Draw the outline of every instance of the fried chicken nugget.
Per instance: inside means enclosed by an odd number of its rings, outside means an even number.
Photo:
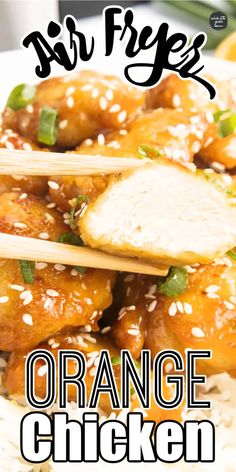
[[[212,360],[198,361],[199,369],[206,374],[227,371],[235,376],[236,370],[235,356],[236,352],[236,293],[235,288],[236,266],[227,256],[211,264],[190,268],[188,288],[182,294],[175,297],[169,297],[157,293],[154,277],[130,275],[130,278],[122,275],[124,296],[123,301],[124,306],[120,312],[117,321],[113,324],[112,334],[118,347],[123,348],[128,346],[135,357],[139,356],[140,350],[143,346],[151,350],[153,358],[161,349],[175,349],[184,354],[185,348],[212,350]]]
[[[112,300],[111,288],[115,278],[115,272],[93,269],[89,269],[82,275],[75,269],[58,264],[36,263],[35,275],[33,284],[25,283],[18,260],[0,260],[1,272],[0,295],[0,349],[8,351],[23,349],[34,346],[66,327],[73,327],[91,324],[94,330],[98,329],[96,321],[101,317],[103,310],[111,304]],[[8,193],[0,195],[0,232],[57,241],[59,236],[67,231],[67,227],[63,223],[59,214],[55,211],[47,208],[45,202],[34,197],[16,193]]]
[[[28,106],[15,111],[6,106],[3,116],[3,129],[10,128],[24,136],[31,139],[35,142],[39,142],[38,138],[39,118],[41,109],[46,106],[57,111],[58,115],[58,127],[55,145],[59,148],[72,148],[76,146],[85,139],[95,135],[101,130],[108,129],[119,129],[123,127],[128,120],[132,119],[135,114],[144,104],[144,93],[139,90],[124,83],[119,78],[112,76],[107,76],[97,72],[91,71],[83,71],[63,77],[52,78],[42,82],[36,86],[36,93],[30,107]]]

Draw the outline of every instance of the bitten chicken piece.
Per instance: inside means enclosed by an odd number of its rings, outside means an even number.
[[[10,128],[31,139],[38,142],[39,117],[41,109],[44,107],[52,108],[58,112],[58,127],[55,145],[60,148],[73,148],[83,140],[97,134],[99,130],[108,129],[121,129],[129,119],[131,119],[144,103],[144,93],[137,89],[126,84],[116,77],[112,76],[107,76],[97,72],[91,71],[82,71],[65,77],[52,78],[42,82],[36,86],[36,93],[30,106],[25,107],[15,111],[7,107],[3,114],[3,128]]]
[[[206,262],[224,254],[229,249],[236,245],[236,208],[230,204],[225,193],[218,190],[202,176],[190,171],[181,165],[161,158],[143,167],[126,173],[111,184],[101,196],[89,206],[79,221],[79,226],[83,240],[90,246],[112,253],[142,258],[170,265],[180,265],[199,262]]]
[[[29,176],[13,176],[7,175],[1,176],[0,174],[0,194],[6,192],[16,189],[29,193],[42,196],[46,194],[48,189],[47,184],[47,177]],[[5,132],[0,131],[0,148],[33,151],[40,148],[28,139],[24,138],[8,128]]]
[[[115,278],[115,273],[103,270],[89,269],[82,275],[73,267],[66,267],[60,264],[48,264],[40,262],[36,263],[34,280],[33,284],[25,283],[18,261],[1,259],[0,264],[1,270],[0,293],[0,349],[8,351],[23,349],[34,346],[66,327],[75,327],[90,324],[95,331],[97,327],[97,320],[101,317],[103,310],[111,304],[112,300],[111,288]],[[57,241],[59,236],[69,230],[63,223],[60,216],[56,211],[48,209],[45,202],[32,196],[28,197],[23,194],[8,193],[0,195],[0,232]]]
[[[140,356],[141,349],[145,348],[150,349],[153,357],[163,349],[175,349],[184,355],[185,348],[194,349],[212,350],[212,359],[198,360],[199,372],[208,373],[214,373],[226,371],[236,376],[236,289],[235,285],[236,271],[236,264],[229,257],[225,256],[210,265],[192,267],[188,266],[188,286],[182,293],[174,297],[168,296],[158,293],[157,278],[146,276],[130,274],[120,274],[119,279],[119,294],[120,308],[117,318],[112,327],[111,335],[119,349],[129,349],[136,359]]]
[[[202,85],[193,80],[185,80],[174,74],[170,74],[165,78],[155,87],[146,91],[146,104],[147,108],[157,108],[161,107],[168,108],[180,108],[188,112],[208,112],[209,122],[213,121],[211,114],[220,109],[225,110],[223,109],[234,107],[236,104],[235,97],[236,87],[234,79],[226,80],[219,80],[211,78],[210,79],[217,91],[216,98],[214,101],[209,100],[209,93]]]
[[[160,109],[149,113],[145,113],[139,116],[127,125],[127,129],[114,132],[105,135],[101,134],[94,141],[90,140],[86,140],[76,151],[80,154],[85,154],[118,157],[135,157],[139,158],[145,155],[154,159],[161,155],[180,161],[192,162],[195,153],[199,151],[205,141],[211,136],[212,140],[216,135],[216,132],[206,120],[200,116],[188,116],[176,110]],[[61,208],[66,211],[69,209],[68,201],[76,197],[81,194],[87,195],[91,201],[104,191],[109,181],[108,176],[83,177],[53,177],[49,177],[53,183],[50,187],[50,195],[53,201]]]
[[[41,344],[38,348],[48,350],[54,355],[57,361],[58,349],[70,349],[82,351],[86,357],[87,363],[87,373],[85,377],[87,399],[90,395],[98,363],[99,355],[101,350],[107,349],[111,358],[116,383],[119,391],[120,389],[120,366],[119,362],[120,352],[113,344],[111,340],[105,336],[79,332],[77,335],[60,335],[49,340],[47,344]],[[19,353],[13,352],[10,357],[8,365],[4,374],[4,384],[8,392],[12,396],[17,396],[24,395],[25,389],[25,359],[28,352]],[[151,395],[151,406],[149,410],[142,410],[146,419],[160,421],[167,419],[181,420],[181,416],[182,406],[174,410],[165,410],[158,407],[154,401],[153,395]],[[40,360],[35,363],[36,380],[35,385],[35,392],[37,396],[45,398],[46,389],[46,381],[47,375],[44,362]],[[99,398],[99,406],[104,413],[110,414],[112,410],[110,400],[108,394],[101,394]],[[163,381],[163,393],[166,399],[171,399],[174,394],[174,388]],[[77,401],[77,391],[75,385],[68,385],[68,397],[70,401]],[[136,394],[131,394],[130,411],[140,407],[140,403]],[[77,368],[76,363],[72,360],[68,360],[68,371],[69,375],[75,374]]]

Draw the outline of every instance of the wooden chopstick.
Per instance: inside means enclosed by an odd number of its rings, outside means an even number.
[[[71,153],[60,153],[52,152],[0,149],[0,175],[34,175],[38,176],[61,175],[82,175],[109,174],[118,173],[130,169],[142,166],[149,162],[149,159],[142,159],[98,156],[94,156]]]
[[[167,274],[168,270],[165,266],[156,267],[150,263],[144,262],[131,258],[120,257],[101,252],[90,248],[74,246],[66,244],[47,241],[31,238],[0,233],[0,258],[9,259],[28,260],[53,263],[59,263],[74,266],[80,266],[120,271],[162,276]]]

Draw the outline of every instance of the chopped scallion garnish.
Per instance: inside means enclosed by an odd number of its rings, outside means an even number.
[[[11,92],[8,98],[7,103],[7,107],[8,107],[15,111],[25,107],[32,102],[36,92],[36,88],[34,86],[27,84],[24,83],[17,85]]]
[[[72,267],[80,273],[80,274],[84,274],[86,271],[86,267],[78,266],[77,266]]]
[[[227,254],[233,261],[236,261],[236,248],[233,249],[228,251]]]
[[[34,280],[35,267],[35,263],[34,261],[20,260],[19,261],[20,267],[23,279],[25,283],[33,284]]]
[[[75,199],[74,199],[72,208],[71,208],[69,221],[70,225],[71,228],[74,229],[76,228],[75,219],[75,213],[78,206],[79,205],[83,203],[88,203],[88,197],[85,195],[80,195]]]
[[[170,268],[170,269],[167,276],[165,277],[157,277],[157,290],[158,292],[166,295],[172,297],[174,297],[181,294],[187,288],[188,284],[188,274],[186,269],[182,267],[174,267],[174,266]]]
[[[57,142],[56,141],[58,122],[58,113],[55,109],[47,107],[43,107],[40,113],[39,122],[38,133],[37,137],[39,142],[49,145],[53,145]]]
[[[160,152],[155,147],[147,145],[139,145],[137,149],[138,152],[141,158],[153,158],[158,157],[160,156]]]
[[[122,364],[121,363],[121,357],[119,356],[115,357],[111,357],[111,363],[113,366],[118,365]]]
[[[58,239],[58,242],[66,244],[64,243],[66,243],[77,246],[84,246],[84,244],[82,238],[78,235],[74,233],[70,232],[68,232],[60,235]]]
[[[218,132],[220,136],[220,137],[224,137],[234,133],[234,132],[236,128],[236,110],[230,109],[225,109],[227,110],[222,110],[215,113],[214,116],[214,120],[218,125]]]

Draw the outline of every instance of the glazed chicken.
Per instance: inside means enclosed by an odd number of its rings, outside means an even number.
[[[53,144],[60,148],[73,148],[86,138],[90,138],[103,129],[118,129],[123,128],[128,120],[132,119],[144,104],[144,93],[124,83],[115,76],[107,76],[93,71],[82,71],[68,76],[49,79],[38,84],[31,102],[28,106],[15,110],[7,106],[3,114],[3,129],[9,128],[34,141],[45,145],[45,141],[40,140],[39,131],[40,114],[43,108],[48,107],[56,112],[58,123],[57,135]]]
[[[82,275],[75,269],[56,264],[36,263],[34,284],[24,283],[18,261],[8,260],[1,260],[0,307],[0,349],[8,351],[32,347],[64,328],[89,324],[97,331],[97,320],[102,316],[103,310],[111,304],[112,298],[111,289],[115,279],[115,272],[95,269],[89,269]],[[0,231],[21,236],[34,237],[47,240],[57,241],[60,235],[65,233],[68,229],[63,223],[59,214],[53,210],[47,208],[45,202],[34,197],[18,193],[5,193],[0,196]]]
[[[168,296],[158,292],[158,278],[128,274],[120,275],[118,288],[119,292],[119,299],[122,303],[117,318],[113,324],[111,335],[120,349],[128,348],[134,357],[138,359],[142,348],[150,349],[153,357],[164,348],[174,349],[184,354],[184,349],[212,349],[212,360],[198,361],[199,371],[207,373],[227,371],[235,376],[236,370],[235,358],[236,352],[236,288],[235,284],[236,270],[236,264],[227,256],[209,265],[188,266],[188,286],[182,293],[176,296]]]

